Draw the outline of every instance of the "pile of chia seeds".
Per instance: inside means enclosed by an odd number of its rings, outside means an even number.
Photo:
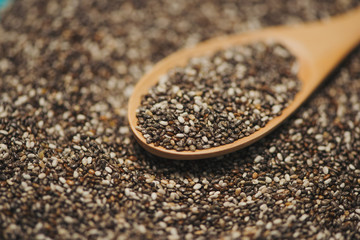
[[[245,239],[360,239],[360,94],[360,48],[355,49],[351,54],[299,110],[279,128],[259,142],[243,150],[214,159],[195,161],[174,161],[155,157],[145,151],[137,144],[129,130],[127,119],[127,101],[137,80],[160,59],[179,49],[216,36],[246,31],[279,24],[290,24],[322,19],[345,12],[359,5],[358,0],[317,0],[221,1],[199,0],[188,1],[158,0],[137,1],[15,0],[1,13],[0,24],[0,239]]]
[[[138,124],[137,128],[143,135],[148,143],[179,151],[192,151],[214,147],[227,144],[251,134],[265,126],[268,121],[281,114],[282,110],[289,104],[300,87],[300,82],[296,76],[298,67],[294,57],[282,45],[271,43],[255,43],[248,45],[238,46],[216,52],[213,56],[205,56],[191,59],[185,67],[176,67],[160,78],[158,84],[150,89],[148,94],[143,96],[141,104],[137,111]]]

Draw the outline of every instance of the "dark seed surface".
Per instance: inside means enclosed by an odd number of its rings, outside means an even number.
[[[301,85],[297,77],[298,64],[288,50],[276,43],[252,43],[254,44],[234,47],[216,52],[213,56],[205,56],[191,59],[185,67],[177,67],[160,77],[158,84],[150,89],[148,94],[142,97],[141,106],[137,109],[138,129],[143,135],[147,142],[169,149],[193,151],[224,145],[244,137],[248,136],[266,125],[268,121],[281,114],[282,110],[291,102]]]
[[[0,25],[0,239],[325,239],[359,239],[360,217],[360,48],[355,49],[346,60],[290,119],[265,139],[244,150],[215,159],[182,162],[156,158],[140,148],[129,131],[126,116],[127,100],[136,81],[157,61],[178,49],[215,36],[254,29],[277,24],[290,24],[324,18],[342,13],[359,5],[357,0],[257,1],[210,1],[206,0],[182,1],[128,1],[23,0],[15,1],[1,14]]]

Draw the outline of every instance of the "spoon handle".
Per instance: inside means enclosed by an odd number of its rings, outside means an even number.
[[[356,8],[356,9],[342,15],[326,20],[292,28],[286,28],[280,34],[287,38],[294,45],[293,48],[302,53],[308,64],[309,62],[308,68],[310,72],[305,74],[312,77],[306,79],[309,81],[306,85],[309,89],[314,90],[322,81],[343,59],[355,47],[360,43],[360,8]],[[300,41],[302,44],[297,45]]]

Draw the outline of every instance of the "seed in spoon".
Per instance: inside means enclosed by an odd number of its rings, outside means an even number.
[[[179,151],[192,151],[214,147],[231,143],[241,138],[248,136],[266,125],[268,121],[281,114],[282,110],[290,103],[300,88],[300,82],[297,78],[297,63],[295,57],[291,55],[289,51],[281,45],[276,43],[264,43],[260,42],[249,45],[237,46],[216,52],[213,56],[193,57],[185,67],[176,67],[160,78],[158,84],[151,88],[148,93],[142,97],[141,106],[137,109],[138,129],[143,135],[148,144],[153,143],[158,146]]]

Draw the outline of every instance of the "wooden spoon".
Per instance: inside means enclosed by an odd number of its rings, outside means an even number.
[[[292,26],[282,26],[269,28],[261,30],[233,35],[214,38],[199,44],[194,47],[180,50],[167,57],[155,65],[152,70],[142,77],[135,87],[134,91],[129,101],[128,110],[128,119],[132,130],[137,140],[144,149],[158,156],[166,158],[182,160],[190,160],[214,157],[235,151],[245,147],[257,141],[268,134],[277,127],[297,109],[314,91],[326,77],[339,63],[360,41],[360,7],[347,13],[327,20],[316,22]],[[288,107],[283,110],[281,115],[271,120],[262,128],[250,135],[240,139],[232,143],[207,149],[192,151],[184,151],[168,150],[162,147],[151,144],[147,144],[141,132],[136,130],[137,123],[136,110],[141,105],[141,97],[147,93],[149,89],[157,83],[160,76],[166,73],[171,69],[177,66],[185,66],[188,62],[190,58],[213,54],[219,50],[228,48],[235,45],[248,44],[252,42],[264,42],[271,41],[282,44],[298,59],[299,67],[298,77],[302,83],[302,87]]]

